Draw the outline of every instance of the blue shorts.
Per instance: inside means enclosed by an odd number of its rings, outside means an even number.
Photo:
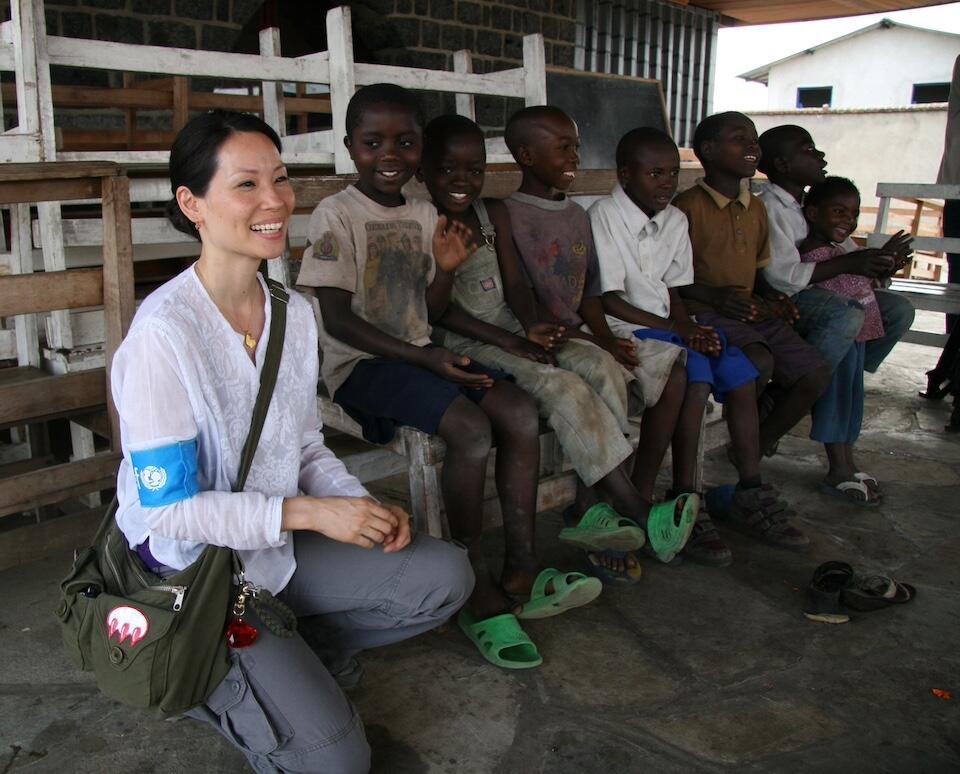
[[[384,358],[373,358],[359,361],[348,378],[335,393],[333,400],[343,408],[347,414],[361,425],[364,438],[373,443],[386,443],[393,439],[397,426],[407,425],[431,434],[436,434],[443,415],[457,396],[461,395],[478,404],[486,394],[488,388],[473,388],[448,381],[427,370],[403,361]],[[495,380],[513,380],[506,373],[472,362],[462,369],[471,373],[486,373]]]
[[[645,328],[634,331],[634,336],[639,339],[655,339],[665,341],[685,349],[687,353],[686,366],[687,384],[704,383],[711,385],[713,396],[717,402],[723,403],[727,393],[757,378],[758,372],[751,362],[739,348],[728,344],[724,333],[720,330],[716,330],[721,342],[721,353],[716,356],[707,356],[685,345],[681,337],[673,332],[660,329]]]

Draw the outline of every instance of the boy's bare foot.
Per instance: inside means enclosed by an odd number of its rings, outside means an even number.
[[[524,559],[516,560],[506,559],[501,573],[500,584],[506,594],[518,598],[524,598],[529,597],[531,590],[539,572],[543,568],[534,557],[528,557]],[[548,584],[548,592],[552,591]]]
[[[521,607],[517,603],[508,597],[485,568],[481,571],[477,572],[475,567],[476,581],[474,590],[467,604],[474,618],[478,620],[483,620],[506,613],[517,613]]]

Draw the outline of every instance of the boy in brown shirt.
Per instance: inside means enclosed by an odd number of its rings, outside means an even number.
[[[832,373],[814,348],[804,342],[790,326],[798,312],[786,296],[769,286],[760,270],[769,263],[767,216],[763,203],[744,185],[755,173],[761,155],[756,129],[748,117],[734,111],[710,116],[699,123],[693,139],[694,150],[705,171],[705,178],[676,198],[674,204],[687,215],[694,260],[694,283],[679,290],[698,323],[722,330],[730,344],[742,350],[758,369],[758,392],[772,379],[774,383],[768,394],[769,410],[760,425],[760,449],[771,454],[778,440],[804,416],[828,385]],[[786,508],[771,485],[762,483],[759,477],[754,481],[742,481],[735,490],[729,516],[743,530],[767,542],[787,548],[805,548],[809,540],[786,519]]]

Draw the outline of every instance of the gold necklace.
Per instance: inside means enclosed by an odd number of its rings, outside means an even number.
[[[238,326],[233,323],[221,304],[218,302],[209,289],[198,264],[196,264],[196,271],[201,283],[205,288],[217,307],[221,312],[231,327],[236,331]],[[247,314],[247,324],[243,326],[243,343],[246,348],[250,350],[255,350],[259,340],[251,334],[249,322],[252,315],[252,311]]]

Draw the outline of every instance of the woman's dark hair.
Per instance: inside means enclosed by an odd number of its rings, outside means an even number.
[[[171,189],[174,196],[166,206],[166,213],[169,220],[176,229],[199,240],[199,235],[194,224],[181,210],[175,196],[177,189],[183,185],[197,196],[204,196],[217,169],[219,149],[234,132],[263,133],[281,153],[281,140],[275,131],[265,122],[253,114],[219,110],[213,110],[190,119],[178,133],[171,147],[169,166]]]
[[[849,179],[838,176],[829,176],[824,181],[810,187],[803,200],[804,206],[819,206],[839,195],[852,195],[860,198],[860,193],[855,184]]]

